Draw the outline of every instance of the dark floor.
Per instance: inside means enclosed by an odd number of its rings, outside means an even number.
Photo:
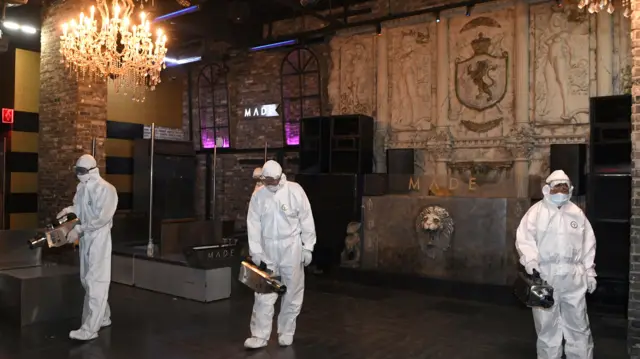
[[[334,282],[309,280],[303,311],[298,322],[298,329],[293,347],[280,349],[273,337],[267,350],[248,352],[241,345],[247,336],[252,298],[246,291],[240,291],[232,300],[203,304],[115,284],[111,287],[112,327],[103,330],[96,341],[79,345],[67,339],[68,331],[78,326],[78,321],[35,326],[24,329],[0,328],[0,359],[50,359],[67,358],[100,359],[110,358],[125,359],[233,359],[237,358],[372,359],[386,358],[393,359],[443,358],[452,359],[477,358],[535,358],[535,339],[530,311],[525,309],[431,297],[410,292],[394,291],[388,292],[382,289]],[[595,359],[626,358],[626,319],[591,315],[596,347]]]

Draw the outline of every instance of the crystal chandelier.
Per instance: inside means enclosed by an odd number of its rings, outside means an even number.
[[[101,19],[100,25],[95,17],[96,8],[92,6],[88,17],[81,13],[78,19],[63,24],[63,34],[60,38],[60,50],[66,68],[73,71],[80,77],[87,77],[96,82],[111,82],[118,92],[132,95],[134,101],[143,101],[147,90],[153,91],[161,81],[160,73],[165,67],[164,59],[167,52],[166,37],[161,30],[157,30],[156,38],[153,42],[150,24],[144,12],[140,12],[140,24],[133,24],[130,18],[133,8],[133,3],[114,0],[112,10],[102,1],[98,1],[98,9]]]
[[[602,10],[606,10],[609,14],[613,13],[615,9],[613,4],[613,0],[580,0],[578,4],[578,8],[581,9],[586,8],[590,14],[598,13]],[[630,18],[631,12],[630,0],[621,0],[621,4],[623,9],[623,15]]]

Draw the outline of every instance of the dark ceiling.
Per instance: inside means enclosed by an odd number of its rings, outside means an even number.
[[[303,15],[307,15],[321,19],[327,24],[337,24],[341,19],[341,15],[330,18],[319,14],[320,11],[331,9],[333,13],[341,13],[345,6],[366,2],[368,0],[150,0],[144,4],[144,11],[149,12],[153,18],[195,5],[200,7],[199,11],[161,22],[155,25],[161,27],[169,34],[170,56],[186,55],[198,48],[202,48],[202,43],[210,43],[218,41],[224,41],[237,48],[247,47],[265,42],[263,38],[263,26],[271,22]],[[41,28],[42,0],[29,0],[27,5],[6,8],[6,19]],[[19,33],[11,34],[5,31],[13,43],[19,42],[40,43],[36,36],[29,37]],[[11,2],[20,0],[4,0]]]

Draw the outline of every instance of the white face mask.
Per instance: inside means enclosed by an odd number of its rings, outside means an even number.
[[[270,191],[276,193],[279,188],[279,186],[277,185],[269,185],[271,186],[266,186],[266,188]]]
[[[82,175],[77,175],[77,177],[80,182],[85,183],[89,180],[90,176],[89,174],[86,174]]]
[[[565,204],[569,201],[571,195],[562,193],[555,193],[557,194],[553,194],[549,195],[549,198],[552,203],[558,206],[561,206]]]

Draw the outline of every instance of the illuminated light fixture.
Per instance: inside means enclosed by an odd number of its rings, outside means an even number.
[[[37,31],[34,27],[30,26],[22,25],[21,27],[20,25],[20,30],[25,33],[30,34],[35,34]]]
[[[97,7],[91,6],[89,17],[80,12],[78,20],[72,20],[62,26],[63,33],[60,37],[60,49],[66,68],[75,72],[78,77],[89,77],[89,79],[99,83],[110,82],[115,86],[116,91],[131,96],[134,101],[144,101],[146,92],[154,89],[161,82],[160,73],[165,67],[164,59],[167,52],[166,43],[167,37],[159,28],[154,41],[150,22],[142,11],[139,15],[141,21],[135,24],[130,17],[134,9],[132,0],[113,0],[111,9],[106,5]]]
[[[201,56],[193,57],[179,59],[175,59],[167,57],[164,59],[168,66],[176,66],[190,63],[197,62],[201,60],[201,59]]]
[[[3,23],[3,27],[5,27],[7,29],[16,30],[20,29],[20,25],[14,22],[6,21],[4,22]]]
[[[436,22],[439,23],[440,21],[440,15],[439,11],[436,15]]]
[[[10,124],[14,123],[14,109],[2,108],[2,123]]]
[[[376,33],[379,37],[380,36],[382,35],[382,31],[381,24],[377,24],[376,27]]]
[[[580,0],[578,4],[579,9],[587,8],[588,13],[593,14],[598,13],[602,10],[606,10],[611,15],[615,10],[613,4],[613,0]],[[631,9],[630,0],[621,0],[621,6],[624,10],[623,11],[623,16],[628,18],[631,14]]]
[[[287,46],[294,45],[298,43],[298,40],[294,39],[295,40],[289,40],[258,46],[250,48],[249,51],[259,51],[264,50],[281,47]]]
[[[196,12],[200,10],[200,6],[199,5],[195,5],[190,7],[173,12],[157,17],[153,20],[153,23],[164,21],[170,19],[181,16],[191,13]]]

